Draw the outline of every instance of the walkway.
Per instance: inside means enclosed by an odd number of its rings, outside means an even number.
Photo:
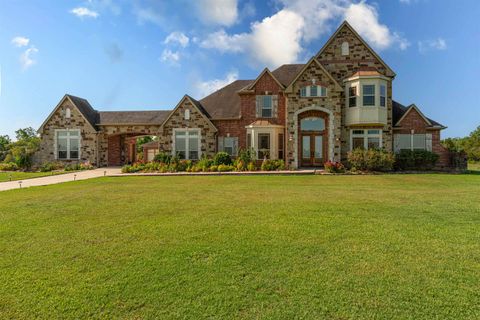
[[[113,176],[121,173],[121,168],[97,168],[99,169],[76,172],[69,173],[58,175],[27,179],[18,181],[4,182],[0,183],[0,191],[22,188],[37,186],[41,186],[62,183],[77,180],[83,180],[105,176]]]

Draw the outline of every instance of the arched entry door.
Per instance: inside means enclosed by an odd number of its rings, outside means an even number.
[[[304,167],[323,166],[327,159],[328,149],[328,130],[327,126],[328,122],[328,115],[320,111],[308,111],[299,115],[299,137],[300,165]]]

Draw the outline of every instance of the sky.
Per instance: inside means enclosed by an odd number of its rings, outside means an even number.
[[[185,93],[199,99],[237,79],[255,79],[265,67],[272,69],[286,63],[304,63],[319,50],[342,22],[346,19],[397,74],[393,84],[393,98],[404,105],[414,103],[429,117],[447,126],[442,133],[443,138],[469,135],[480,123],[480,82],[477,78],[480,71],[480,1],[476,0],[266,0],[262,1],[242,0],[62,0],[0,0],[0,135],[9,134],[12,138],[16,129],[30,126],[38,128],[66,93],[86,98],[96,110],[152,110],[173,109]]]

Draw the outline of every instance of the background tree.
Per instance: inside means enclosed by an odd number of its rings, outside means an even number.
[[[32,164],[32,158],[36,151],[38,151],[40,144],[40,139],[35,129],[28,127],[29,128],[20,129],[15,132],[17,141],[9,144],[7,158],[13,159],[14,162],[20,167],[25,169],[29,169]]]
[[[471,132],[469,136],[462,138],[448,138],[442,141],[442,144],[449,150],[457,152],[465,152],[469,161],[472,162],[476,162],[480,161],[480,126],[479,126],[472,132]]]
[[[5,158],[8,152],[11,141],[10,137],[7,135],[2,135],[4,136],[0,136],[0,162],[2,162]]]

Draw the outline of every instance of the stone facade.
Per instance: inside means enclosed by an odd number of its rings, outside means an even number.
[[[347,25],[344,25],[329,42],[323,50],[317,55],[317,59],[334,78],[342,85],[344,80],[360,70],[362,68],[374,68],[381,74],[390,78],[395,75],[361,40]],[[393,151],[392,118],[392,80],[387,81],[387,97],[386,101],[387,111],[387,125],[382,128],[383,134],[382,140],[384,148],[389,151]],[[342,155],[341,159],[346,159],[346,154],[350,148],[350,128],[346,126],[342,126],[341,143]],[[340,96],[344,102],[342,106],[342,122],[344,124],[347,105],[344,91]],[[341,47],[344,42],[349,43],[349,55],[342,55]],[[354,129],[362,129],[362,127],[357,127]]]
[[[207,119],[188,97],[184,97],[176,109],[173,110],[171,115],[162,126],[159,137],[160,149],[161,151],[170,153],[173,149],[174,137],[173,133],[174,129],[192,129],[196,128],[200,129],[201,135],[201,154],[205,154],[211,156],[216,153],[216,135],[217,131],[213,124]],[[190,120],[185,120],[185,112],[188,108],[190,115]]]
[[[89,162],[98,166],[97,155],[98,133],[79,111],[73,103],[68,98],[64,98],[58,107],[43,126],[41,132],[41,142],[39,151],[36,153],[34,158],[37,165],[47,162],[57,161],[65,164],[69,164],[83,162]],[[80,159],[72,160],[59,160],[55,154],[56,148],[56,140],[55,130],[65,130],[67,129],[79,129],[81,138],[80,143]],[[71,114],[70,118],[66,118],[67,109],[69,109]]]
[[[283,149],[273,158],[283,156],[288,167],[297,169],[300,165],[299,120],[303,117],[320,117],[326,120],[325,129],[320,134],[324,139],[324,149],[328,150],[323,160],[345,161],[350,147],[350,133],[352,129],[380,129],[382,133],[382,147],[393,152],[393,133],[410,133],[412,129],[417,133],[432,132],[432,150],[440,155],[440,166],[449,166],[449,154],[440,144],[441,125],[429,126],[417,111],[410,111],[399,126],[394,128],[393,118],[392,81],[396,75],[348,24],[344,23],[316,56],[306,65],[289,65],[271,72],[265,69],[255,81],[243,80],[242,85],[230,90],[220,91],[215,97],[219,97],[214,107],[209,103],[202,104],[186,95],[171,113],[153,117],[150,113],[137,114],[129,112],[131,118],[123,119],[123,113],[110,121],[102,121],[103,112],[97,112],[83,99],[67,95],[42,128],[41,133],[42,138],[41,149],[36,156],[36,162],[55,161],[55,129],[81,129],[81,151],[79,160],[69,160],[63,162],[90,162],[98,166],[117,166],[135,160],[135,137],[146,135],[159,136],[159,151],[172,152],[174,145],[174,131],[184,129],[199,129],[201,134],[200,149],[202,155],[213,156],[218,150],[219,137],[237,137],[239,149],[247,149],[247,131],[256,137],[253,127],[272,131],[276,138],[271,138],[271,150],[281,149],[280,142],[283,133]],[[387,122],[384,117],[376,122],[372,120],[352,122],[352,126],[346,126],[347,103],[346,80],[358,72],[375,72],[375,77],[386,83],[385,103]],[[276,116],[271,118],[257,117],[256,98],[260,95],[274,95],[278,98]],[[301,87],[319,85],[327,89],[327,97],[301,97]],[[229,119],[210,118],[210,114],[216,115],[219,109]],[[348,54],[342,53],[342,46],[348,42]],[[361,73],[359,83],[371,75]],[[68,120],[65,115],[67,107],[71,110],[71,116]],[[187,109],[190,113],[189,120],[184,116]],[[92,121],[98,115],[98,123]],[[386,113],[382,106],[382,117]],[[253,123],[252,128],[245,128]]]
[[[286,162],[289,167],[298,167],[298,161],[296,155],[299,155],[298,146],[298,116],[303,112],[307,112],[311,110],[321,111],[328,114],[329,139],[328,144],[329,153],[328,158],[333,160],[340,161],[341,149],[340,138],[341,140],[341,133],[342,117],[341,112],[343,103],[342,94],[342,90],[339,90],[338,85],[322,68],[317,61],[313,60],[293,84],[287,94],[287,119],[286,124],[288,137],[286,155]],[[301,87],[311,85],[313,79],[317,85],[321,85],[327,88],[327,97],[301,97],[300,94]]]

